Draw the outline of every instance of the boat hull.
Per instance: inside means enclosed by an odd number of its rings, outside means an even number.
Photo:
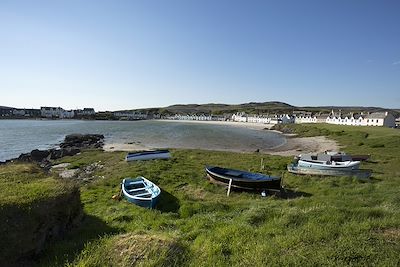
[[[169,151],[167,150],[163,150],[159,151],[149,151],[132,153],[128,153],[128,154],[125,158],[125,159],[127,162],[134,161],[149,160],[158,159],[167,159],[171,158],[171,155]]]
[[[129,202],[145,208],[154,208],[156,205],[159,199],[161,191],[159,187],[150,181],[143,177],[133,178],[125,178],[121,184],[121,189],[126,200]]]
[[[287,167],[288,171],[291,173],[305,175],[331,176],[345,176],[361,178],[369,178],[371,175],[371,171],[369,170],[356,169],[352,170],[340,169],[324,169],[326,170],[320,169],[304,168],[299,166],[295,164],[289,164]]]
[[[216,167],[206,167],[206,171],[207,175],[210,180],[219,184],[225,185],[229,185],[230,181],[232,180],[231,186],[237,188],[251,190],[281,190],[281,178],[277,177],[269,176],[261,174],[251,173],[237,170],[227,169]],[[246,175],[255,175],[259,179],[254,179],[246,178]],[[223,171],[231,171],[239,175],[229,175]]]
[[[355,170],[359,168],[360,162],[358,161],[336,162],[332,162],[329,164],[320,162],[316,162],[303,160],[299,160],[298,162],[298,166],[299,168],[303,168],[321,170]]]

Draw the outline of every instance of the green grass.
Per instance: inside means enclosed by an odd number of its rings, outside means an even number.
[[[291,130],[304,136],[325,135],[338,141],[346,152],[361,154],[371,154],[371,161],[361,165],[374,171],[372,180],[365,181],[344,177],[323,178],[308,176],[297,176],[284,172],[284,184],[289,193],[287,198],[270,197],[264,198],[257,194],[236,191],[226,198],[226,188],[211,184],[205,178],[204,165],[215,165],[260,172],[261,157],[268,167],[262,172],[280,176],[292,158],[249,153],[237,153],[194,150],[172,150],[173,159],[130,163],[126,163],[122,152],[106,153],[91,151],[59,160],[80,167],[99,161],[105,166],[94,175],[106,177],[81,187],[81,198],[86,216],[81,226],[67,235],[64,240],[50,243],[37,263],[41,266],[130,266],[134,263],[139,266],[231,266],[300,265],[337,266],[348,265],[363,266],[368,265],[395,266],[400,264],[400,143],[400,131],[392,129],[325,125],[291,125]],[[121,180],[125,177],[134,177],[143,175],[159,185],[163,192],[157,209],[149,210],[133,205],[124,200],[118,202],[111,199],[113,195],[118,194]]]
[[[65,183],[61,183],[55,179],[47,175],[41,168],[36,165],[30,164],[20,164],[16,163],[14,164],[9,164],[0,166],[0,205],[24,205],[54,197],[62,194],[70,188],[70,185]]]
[[[15,264],[23,257],[28,257],[34,254],[38,247],[43,243],[45,239],[58,234],[58,229],[63,229],[68,223],[69,216],[75,212],[71,207],[76,207],[78,213],[80,206],[79,193],[73,184],[58,180],[45,173],[41,168],[36,165],[30,164],[21,164],[15,163],[0,166],[0,265]],[[46,236],[46,232],[53,227],[53,233]],[[25,265],[20,261],[18,265]]]

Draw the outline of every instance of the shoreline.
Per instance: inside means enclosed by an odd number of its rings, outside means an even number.
[[[169,122],[189,123],[200,124],[206,124],[217,125],[232,126],[245,128],[257,130],[271,129],[275,124],[265,124],[255,123],[243,122],[223,121],[206,121],[186,120],[173,120],[159,119],[155,119],[152,121]]]
[[[265,124],[241,122],[221,121],[197,121],[175,120],[156,120],[154,121],[172,122],[193,123],[202,124],[225,125],[237,127],[242,127],[255,130],[270,131],[281,134],[286,140],[284,144],[265,150],[260,151],[258,153],[282,156],[295,156],[306,153],[316,153],[328,151],[340,151],[340,147],[337,142],[324,136],[308,137],[298,137],[294,134],[285,134],[276,130],[270,130],[274,124]],[[156,149],[136,143],[106,143],[103,148],[104,152],[123,151],[139,151]],[[246,151],[231,149],[217,149],[197,148],[200,149],[207,150],[226,151],[244,153],[253,153],[250,151]],[[190,150],[194,148],[186,148]],[[181,147],[176,149],[182,149]]]

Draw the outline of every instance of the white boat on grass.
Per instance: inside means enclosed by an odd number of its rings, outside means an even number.
[[[326,160],[318,159],[309,154],[305,155],[302,155],[300,159],[299,158],[296,165],[300,168],[305,168],[323,170],[354,170],[359,169],[360,163],[360,161],[342,161]]]
[[[167,150],[156,150],[152,151],[132,152],[130,152],[126,155],[125,160],[129,162],[130,161],[144,160],[161,159],[167,159],[171,158],[171,155],[169,151]]]

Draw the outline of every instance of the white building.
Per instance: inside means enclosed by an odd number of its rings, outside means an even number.
[[[345,116],[331,115],[326,119],[326,123],[340,125],[364,126],[378,126],[395,127],[395,119],[393,115],[387,112],[374,112],[376,113],[366,114],[367,115],[361,114],[352,114]],[[332,110],[332,114],[334,114]]]
[[[174,116],[170,117],[169,118],[169,119],[176,120],[187,120],[204,121],[211,121],[213,116],[204,114],[198,115],[185,115],[175,114]]]
[[[300,115],[300,116],[295,118],[295,123],[317,123],[317,117],[314,115]]]
[[[24,116],[25,114],[25,110],[23,109],[13,109],[12,112],[13,115],[16,116]]]
[[[75,115],[80,116],[90,116],[95,115],[95,110],[92,108],[85,108],[82,110],[83,109],[78,109],[74,111],[75,113]]]
[[[55,117],[60,118],[61,116],[61,114],[64,110],[60,107],[41,107],[41,115],[42,117],[51,118]]]
[[[61,110],[59,118],[65,118],[69,119],[74,118],[75,114],[73,110],[63,110],[62,108],[62,112]]]
[[[388,112],[374,112],[376,113],[372,113],[365,116],[364,121],[366,121],[366,125],[369,126],[379,126],[394,127],[396,126],[395,117],[391,114]]]
[[[242,112],[238,112],[238,113],[232,115],[231,119],[233,120],[231,121],[240,122],[245,122],[249,121],[247,119],[248,115],[247,117],[246,113]]]
[[[147,119],[147,114],[143,113],[136,112],[130,111],[117,111],[119,112],[114,112],[113,115],[118,118],[122,118],[132,120],[136,120]]]

